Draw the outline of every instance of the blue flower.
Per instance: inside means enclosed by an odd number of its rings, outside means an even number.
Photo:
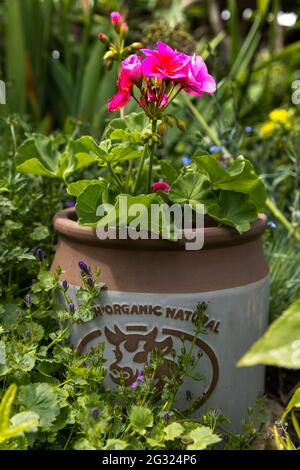
[[[69,303],[69,309],[71,313],[74,313],[75,311],[75,306],[72,302],[70,305]]]
[[[215,408],[213,412],[214,416],[214,417],[218,417],[219,415],[219,409],[216,408],[216,410]]]
[[[192,163],[192,159],[188,156],[183,156],[181,160],[182,160],[183,165],[187,166],[191,164]]]
[[[69,208],[75,207],[75,202],[73,201],[66,201],[65,205],[68,209]]]
[[[37,260],[41,262],[44,260],[44,252],[41,248],[37,248],[37,249],[35,253]]]
[[[68,284],[67,280],[63,280],[62,285],[65,290],[69,289],[68,288]]]
[[[90,277],[88,277],[87,281],[90,288],[93,288],[94,287],[94,283],[92,278]]]
[[[79,261],[79,263],[78,264],[81,271],[88,276],[90,276],[90,272],[88,267],[86,263],[83,261]]]
[[[91,412],[92,416],[93,419],[96,420],[99,414],[99,409],[98,407],[94,407]]]
[[[247,134],[252,134],[253,132],[253,127],[251,126],[245,126],[245,127],[244,129]]]
[[[144,380],[144,376],[143,371],[139,376],[138,374],[137,380],[131,384],[130,388],[133,389],[137,388],[138,384],[138,382],[142,381]]]
[[[270,220],[267,224],[269,228],[273,229],[277,228],[277,225],[274,221]]]
[[[31,303],[31,298],[30,294],[27,294],[25,297],[25,301],[27,305],[30,305]]]
[[[211,154],[218,153],[222,153],[224,152],[224,148],[221,146],[213,145],[209,147],[209,151]]]

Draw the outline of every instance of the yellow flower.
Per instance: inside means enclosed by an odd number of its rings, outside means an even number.
[[[285,121],[289,121],[291,117],[291,115],[290,111],[283,109],[277,108],[279,109],[274,109],[269,115],[270,120],[275,123],[285,124],[287,122]]]
[[[272,134],[276,128],[276,126],[274,122],[270,121],[267,121],[263,123],[260,128],[260,134],[264,137],[268,136]]]

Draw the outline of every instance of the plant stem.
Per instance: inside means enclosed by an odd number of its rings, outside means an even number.
[[[146,157],[146,156],[148,152],[148,144],[145,144],[140,162],[136,179],[133,191],[133,195],[135,195],[140,181],[142,172],[143,170]]]
[[[300,234],[295,231],[292,225],[289,221],[284,215],[271,200],[269,197],[266,202],[266,205],[268,208],[282,225],[286,228],[289,233],[294,235],[297,241],[300,242]]]
[[[182,95],[183,98],[187,105],[198,121],[199,123],[209,136],[214,143],[219,146],[222,146],[222,144],[216,133],[214,131],[207,123],[196,107],[191,102],[186,95]],[[269,197],[266,202],[266,206],[280,223],[287,229],[289,233],[295,236],[296,240],[300,242],[300,234],[295,231],[292,225],[284,215],[277,207],[274,202],[272,202]],[[226,147],[225,148],[223,144],[223,147],[228,155],[232,157],[232,156]]]
[[[112,176],[116,182],[119,187],[122,193],[123,192],[124,192],[123,186],[121,181],[114,171],[111,165],[107,161],[107,166]]]
[[[149,167],[148,176],[147,191],[149,195],[151,188],[152,173],[153,159],[156,148],[156,143],[153,142],[149,152]],[[152,134],[156,134],[157,128],[157,120],[155,119],[156,120],[152,120]]]
[[[198,110],[192,103],[190,99],[184,94],[183,93],[182,97],[185,102],[198,121],[201,126],[214,143],[219,146],[223,146],[219,138],[215,132],[213,130],[207,123],[201,114]]]

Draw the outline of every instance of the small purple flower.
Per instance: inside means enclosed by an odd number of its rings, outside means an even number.
[[[70,304],[69,305],[69,309],[72,314],[75,312],[75,307],[73,303],[72,303]]]
[[[247,134],[252,134],[253,132],[253,127],[251,126],[245,126],[245,127],[244,129]]]
[[[62,285],[65,291],[66,290],[68,289],[68,284],[67,280],[63,280],[62,283]]]
[[[94,287],[94,283],[92,278],[90,277],[88,277],[87,281],[90,288],[93,288]]]
[[[277,228],[277,225],[274,221],[270,220],[267,224],[269,228],[273,229]]]
[[[78,264],[81,271],[88,276],[90,276],[90,272],[88,267],[86,263],[83,261],[79,261],[79,263]]]
[[[29,339],[33,336],[32,335],[31,331],[27,330],[25,332],[25,337]]]
[[[68,209],[69,208],[75,207],[75,202],[73,201],[66,201],[65,205]]]
[[[214,417],[218,417],[219,415],[219,409],[215,408],[213,412],[214,416]]]
[[[192,163],[192,159],[188,156],[183,156],[181,160],[182,160],[183,165],[187,166],[191,164]]]
[[[138,385],[138,381],[139,382],[144,380],[144,375],[142,372],[139,376],[138,374],[137,380],[131,384],[130,388],[133,389],[137,388]]]
[[[44,252],[41,248],[37,248],[37,251],[36,249],[35,255],[38,261],[42,262],[44,259]]]
[[[27,294],[25,297],[25,301],[28,306],[31,304],[31,298],[30,294]]]
[[[99,414],[99,409],[98,407],[94,407],[91,412],[92,417],[95,421],[96,420]]]
[[[209,151],[211,154],[220,153],[224,153],[224,148],[221,146],[213,145],[209,147]]]
[[[166,422],[169,421],[170,417],[170,414],[167,412],[163,414],[163,418]]]

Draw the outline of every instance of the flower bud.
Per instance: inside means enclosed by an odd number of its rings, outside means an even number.
[[[180,119],[176,119],[178,120],[176,121],[178,129],[182,131],[183,133],[186,129],[186,126],[184,121]]]
[[[63,280],[62,285],[65,291],[66,290],[68,289],[68,284],[67,280]]]
[[[90,272],[88,267],[86,263],[83,261],[79,261],[79,263],[78,264],[81,271],[88,276],[90,276]]]
[[[159,126],[159,132],[162,137],[166,132],[166,126],[162,121]]]
[[[103,58],[105,61],[111,59],[113,59],[115,55],[116,54],[112,51],[111,50],[107,51],[104,55]]]
[[[28,306],[31,304],[31,298],[30,294],[27,294],[25,297],[25,301]]]
[[[165,118],[166,123],[171,127],[175,126],[174,125],[174,117],[170,115],[166,115]]]
[[[44,251],[40,248],[38,248],[35,253],[37,260],[41,262],[44,260]]]
[[[121,23],[122,19],[121,14],[117,11],[112,11],[110,17],[111,15],[111,22],[114,27],[118,26]]]
[[[131,49],[141,49],[143,46],[143,44],[139,42],[133,42],[130,46]]]
[[[90,277],[88,277],[87,282],[89,287],[92,288],[94,287],[94,283],[92,278]]]
[[[72,303],[70,304],[69,305],[69,309],[72,314],[75,312],[75,307],[73,303]]]
[[[99,409],[98,407],[94,407],[91,412],[92,417],[95,421],[96,420],[99,414]]]
[[[101,31],[98,35],[98,39],[104,44],[108,46],[110,45],[110,42],[108,36],[102,32]]]
[[[124,21],[121,25],[120,29],[120,33],[123,37],[127,37],[128,33],[128,24],[125,22]]]

